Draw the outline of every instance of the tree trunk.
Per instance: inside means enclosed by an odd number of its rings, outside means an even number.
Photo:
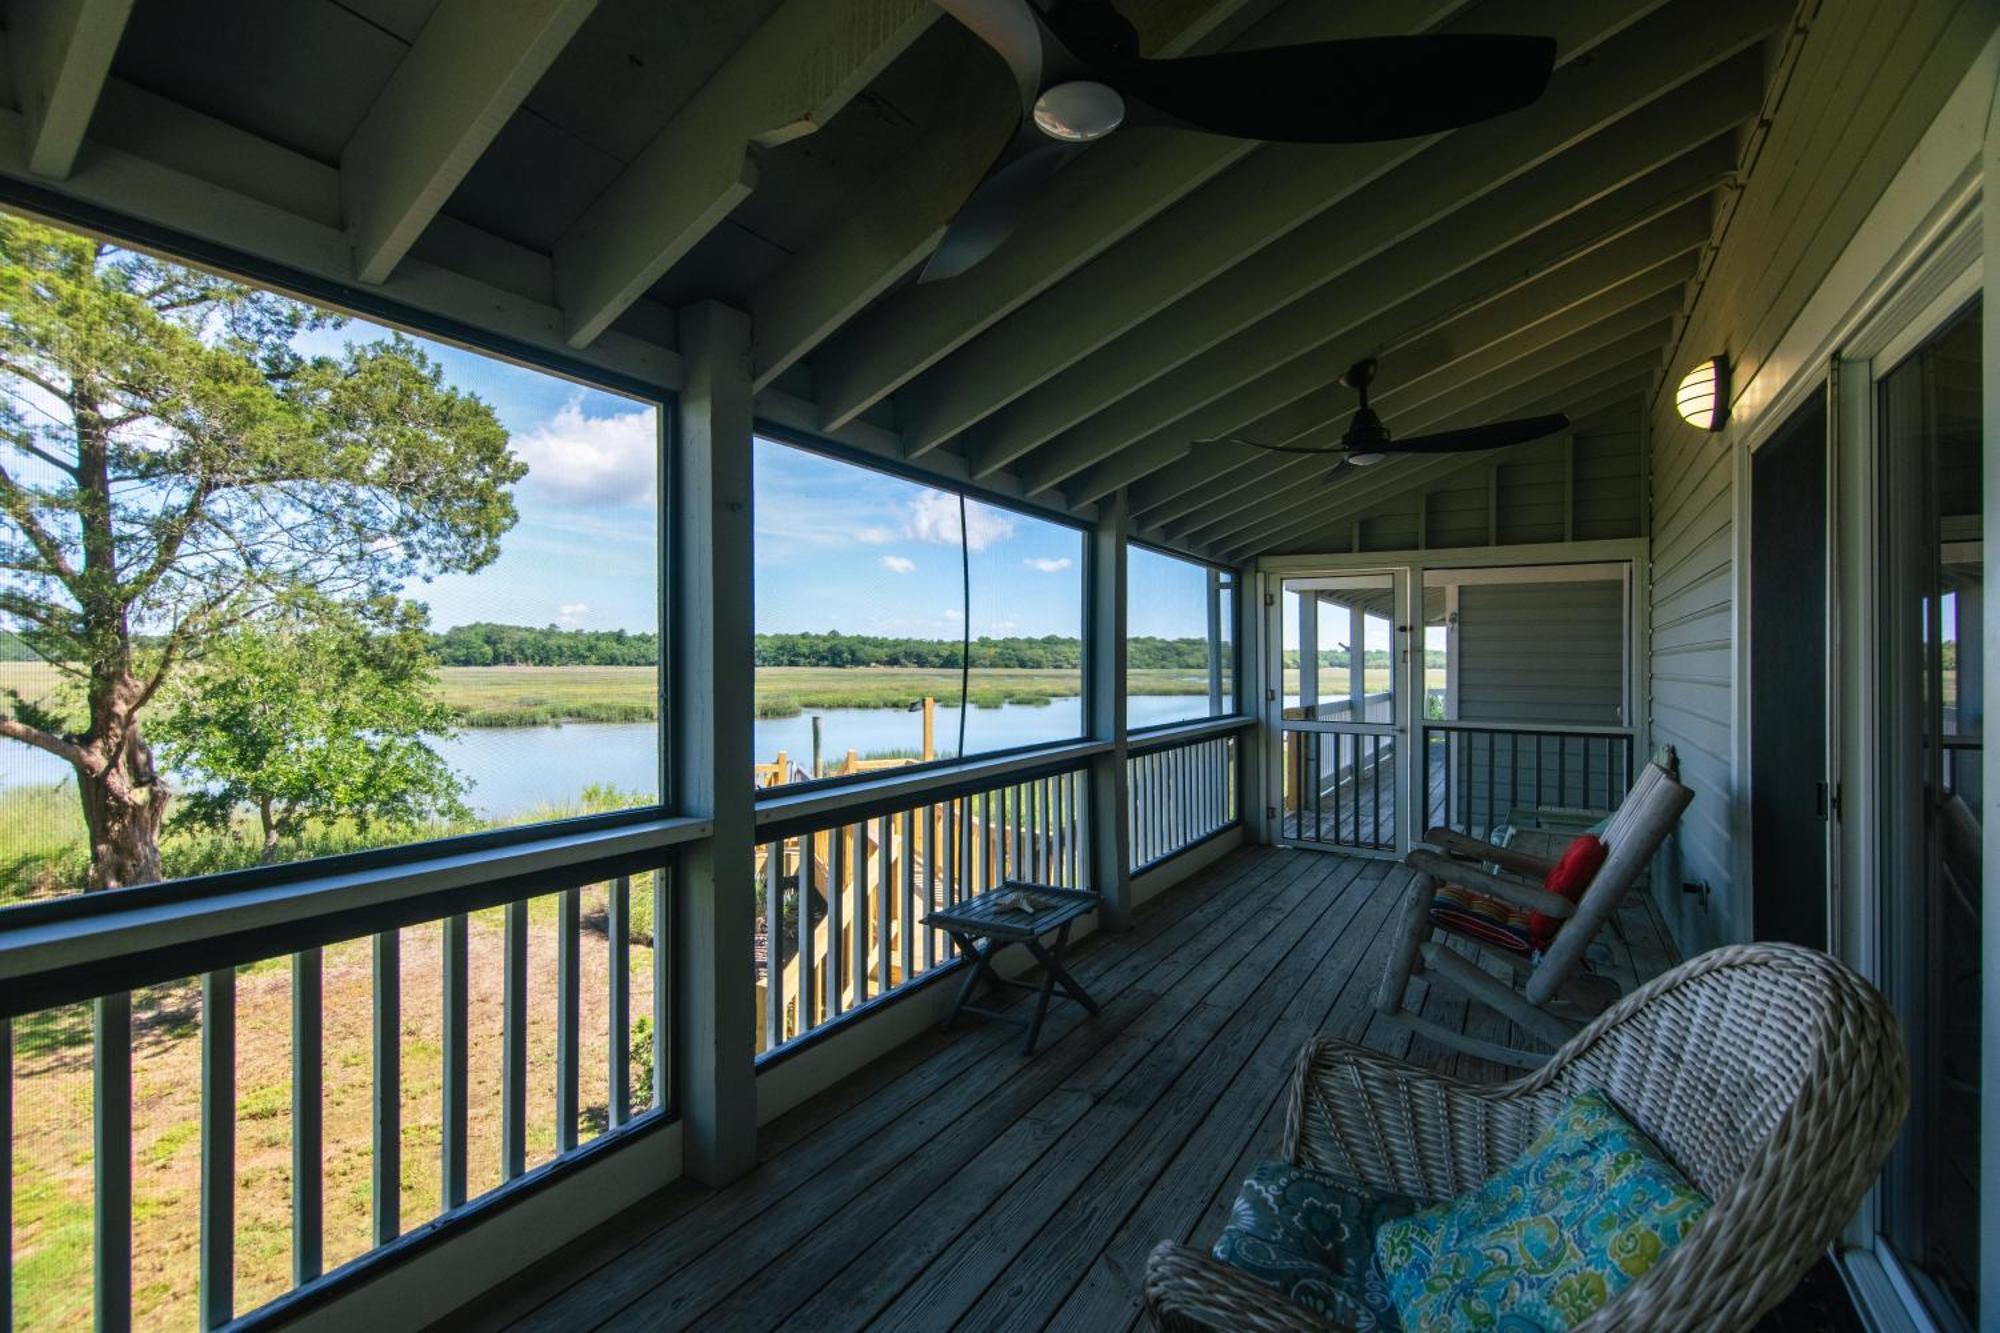
[[[163,877],[157,841],[167,802],[166,788],[151,775],[149,752],[142,773],[133,773],[129,759],[104,764],[95,773],[79,768],[78,783],[91,851],[89,888],[93,890],[114,888],[157,881]]]

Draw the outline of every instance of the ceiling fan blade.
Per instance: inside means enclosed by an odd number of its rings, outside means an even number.
[[[1225,436],[1192,441],[1195,446],[1227,445],[1242,446],[1272,452],[1300,455],[1335,456],[1343,452],[1339,446],[1334,445],[1314,447],[1264,443],[1241,437]]]
[[[1371,452],[1390,454],[1435,454],[1492,450],[1530,441],[1561,431],[1569,425],[1569,419],[1563,413],[1503,421],[1462,429],[1402,439],[1394,439],[1372,448]]]
[[[940,9],[951,15],[1005,59],[1020,92],[1024,117],[1030,112],[1041,88],[1044,71],[1044,28],[1030,0],[934,0]]]
[[[1005,241],[1040,194],[1044,182],[1071,159],[1082,145],[1055,142],[1040,135],[1031,125],[1025,125],[1005,148],[955,216],[917,279],[923,284],[957,276],[982,261]]]
[[[1361,38],[1166,60],[1123,59],[1080,48],[1075,52],[1129,100],[1144,104],[1174,123],[1220,135],[1279,142],[1334,143],[1381,141],[1442,132],[1524,107],[1543,94],[1554,66],[1555,40],[1539,36],[1438,34],[1400,37]]]

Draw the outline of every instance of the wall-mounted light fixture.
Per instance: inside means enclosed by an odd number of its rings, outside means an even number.
[[[1681,381],[1676,392],[1676,407],[1682,418],[1690,424],[1711,432],[1721,430],[1727,419],[1729,407],[1729,370],[1726,358],[1718,355],[1698,363]]]

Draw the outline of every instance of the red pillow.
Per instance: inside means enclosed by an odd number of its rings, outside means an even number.
[[[1574,839],[1545,877],[1544,888],[1573,902],[1578,901],[1608,857],[1608,848],[1601,840],[1591,834],[1581,834]],[[1537,912],[1529,914],[1528,933],[1535,950],[1547,950],[1564,919]]]

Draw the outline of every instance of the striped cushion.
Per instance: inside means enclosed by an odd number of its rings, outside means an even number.
[[[1432,925],[1503,949],[1526,955],[1533,949],[1528,930],[1528,913],[1501,900],[1454,883],[1441,883],[1436,888],[1428,916]]]

